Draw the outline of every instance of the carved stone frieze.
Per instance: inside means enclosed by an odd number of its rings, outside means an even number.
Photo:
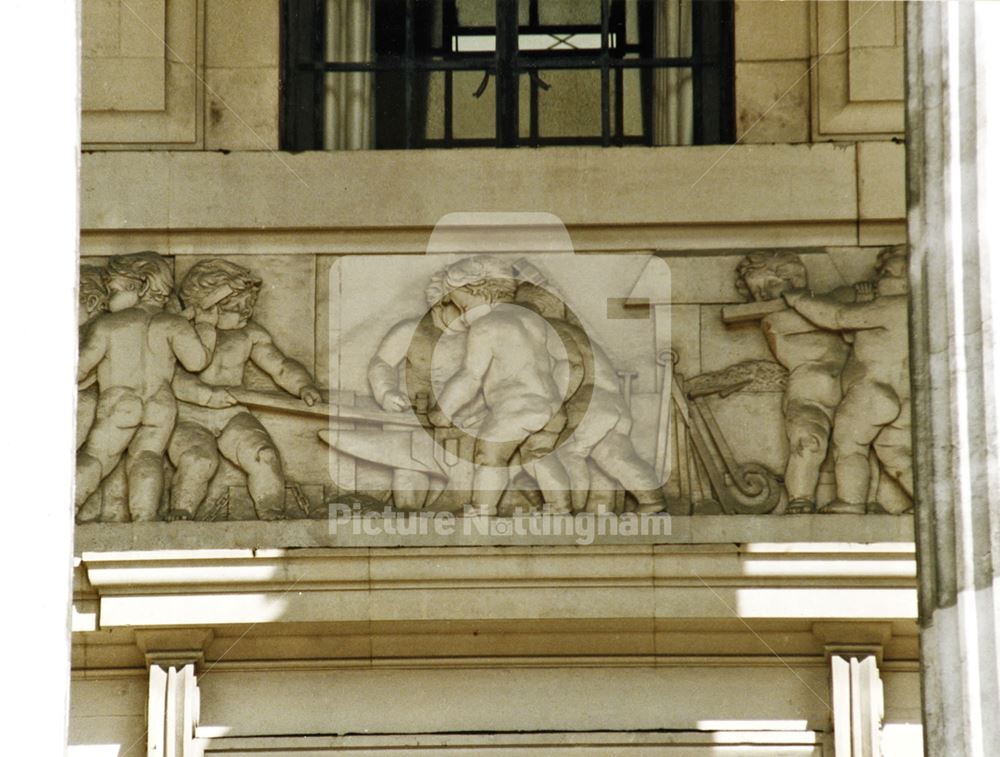
[[[294,270],[278,256],[175,259],[144,251],[81,266],[77,489],[78,521],[215,520],[322,518],[333,508],[468,512],[504,516],[519,512],[732,514],[904,511],[911,507],[905,253],[890,247],[879,254],[763,251],[706,262],[706,276],[727,260],[737,277],[710,300],[691,302],[692,287],[682,276],[671,283],[668,258],[625,256],[592,281],[562,260],[511,254],[394,256],[375,273],[356,259],[323,259]]]

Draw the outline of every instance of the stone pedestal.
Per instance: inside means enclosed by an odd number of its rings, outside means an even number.
[[[995,324],[1000,303],[1000,262],[989,254],[1000,238],[1000,181],[997,174],[1000,137],[1000,74],[996,41],[1000,26],[1000,7],[993,3],[909,3],[907,22],[907,84],[909,231],[911,246],[911,354],[913,379],[918,562],[921,596],[923,691],[927,755],[994,755],[1000,740],[1000,581],[1000,454],[997,422],[1000,345]]]

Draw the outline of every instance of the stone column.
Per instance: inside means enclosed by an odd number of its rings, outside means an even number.
[[[200,712],[200,693],[198,687],[197,668],[204,662],[204,652],[214,635],[209,631],[198,629],[163,629],[159,630],[141,630],[136,632],[136,644],[144,654],[149,672],[149,684],[147,702],[147,757],[202,757],[203,745],[195,738]]]
[[[875,757],[880,754],[879,746],[884,707],[883,688],[879,670],[880,648],[828,648],[827,653],[831,668],[831,687],[833,695],[833,726],[835,749],[835,757]]]
[[[147,709],[147,757],[195,757],[201,753],[194,741],[200,709],[199,694],[194,662],[182,662],[175,660],[153,660],[149,664],[149,685]]]
[[[914,408],[914,448],[925,748],[928,757],[990,757],[1000,743],[1000,441],[997,434],[1000,392],[1000,132],[1000,2],[910,2],[907,11],[907,81],[908,229],[911,251],[911,356]]]

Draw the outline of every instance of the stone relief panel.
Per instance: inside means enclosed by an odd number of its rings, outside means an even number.
[[[467,512],[504,516],[518,512],[715,514],[902,513],[912,508],[905,250],[893,247],[754,251],[670,257],[619,254],[612,269],[587,269],[589,255],[462,254],[353,256],[256,255],[166,257],[150,251],[84,261],[80,274],[80,342],[76,501],[78,522],[326,518],[331,507]]]

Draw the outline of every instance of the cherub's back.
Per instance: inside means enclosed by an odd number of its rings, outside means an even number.
[[[548,348],[550,326],[539,316],[518,306],[500,305],[476,322],[470,332],[469,340],[483,338],[488,340],[492,355],[490,367],[484,379],[483,392],[488,402],[505,396],[538,395],[557,401],[562,399],[554,378],[554,359]]]
[[[170,342],[171,335],[181,317],[163,312],[151,312],[138,307],[102,315],[94,322],[94,328],[102,330],[107,344],[105,355],[98,368],[98,382],[102,392],[111,387],[128,387],[144,398],[151,396],[171,380],[176,362]]]

